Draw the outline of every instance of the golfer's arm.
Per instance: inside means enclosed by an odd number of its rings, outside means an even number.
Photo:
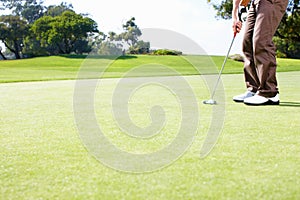
[[[233,4],[232,17],[234,21],[238,21],[238,11],[241,0],[233,0]]]

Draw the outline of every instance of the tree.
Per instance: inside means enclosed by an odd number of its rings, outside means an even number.
[[[22,4],[26,3],[26,0],[25,1],[21,0],[0,0],[0,1],[2,4],[0,8],[2,10],[8,9],[13,10],[11,9],[16,9],[22,6]]]
[[[142,34],[142,33],[138,26],[136,25],[134,16],[123,25],[122,25],[124,32],[120,33],[122,34],[117,34],[113,32],[109,32],[108,35],[108,39],[115,42],[114,45],[105,45],[109,47],[113,46],[115,48],[120,48],[118,49],[124,48],[124,43],[126,43],[128,47],[128,52],[131,54],[142,54],[149,53],[150,47],[150,43],[139,40],[139,38]]]
[[[135,19],[133,16],[132,18],[122,25],[124,32],[118,34],[114,32],[108,32],[108,35],[104,35],[104,36],[99,43],[98,47],[99,51],[97,52],[103,55],[120,55],[125,53],[125,49],[127,49],[128,47],[129,53],[136,54],[149,52],[150,47],[150,43],[139,41],[138,37],[142,35],[141,31],[135,23]]]
[[[29,30],[32,23],[38,19],[43,16],[45,8],[43,5],[43,0],[25,0],[27,1],[19,0],[0,0],[1,3],[2,1],[2,6],[0,6],[0,9],[3,9],[10,10],[12,15],[15,16],[19,16],[23,21],[27,21],[28,25],[27,24],[27,29]],[[43,55],[43,52],[38,41],[32,35],[30,31],[27,31],[27,35],[24,35],[22,46],[22,51],[24,54],[31,55]]]
[[[102,42],[100,45],[97,53],[101,55],[122,55],[123,53],[122,49],[120,47],[119,48],[117,44],[110,41],[104,41],[106,42]]]
[[[22,18],[27,20],[30,23],[32,23],[39,18],[43,16],[44,6],[41,4],[43,4],[43,0],[38,0],[40,1],[34,0],[0,0],[1,3],[2,1],[2,5],[0,8],[1,10],[7,9],[11,10],[13,15],[16,15],[22,17]]]
[[[91,39],[95,33],[98,33],[97,24],[95,21],[83,14],[77,14],[72,10],[73,8],[72,4],[62,3],[59,5],[52,5],[47,7],[43,6],[43,0],[0,0],[0,10],[10,10],[11,14],[9,18],[2,16],[0,20],[1,27],[0,34],[0,40],[4,42],[7,49],[15,54],[16,58],[20,58],[20,51],[28,56],[43,55],[68,54],[72,52],[79,53],[79,54],[89,52],[91,51]],[[19,20],[19,22],[14,24],[13,20]],[[15,42],[13,46],[12,43],[13,39]],[[8,18],[12,22],[7,22]]]
[[[138,37],[142,35],[141,31],[135,23],[135,19],[133,16],[131,19],[126,22],[123,26],[124,32],[119,35],[119,39],[121,39],[125,41],[129,46],[130,47],[135,45],[138,41]]]
[[[3,60],[7,60],[7,59],[3,53],[2,52],[2,47],[0,45],[0,56],[1,56]]]
[[[227,19],[231,19],[233,4],[233,0],[223,0],[219,3],[215,3],[217,2],[212,0],[207,0],[208,3],[213,6],[213,8],[217,11],[216,16],[218,18]],[[292,13],[299,12],[300,4],[299,0],[289,0],[289,4],[287,9],[287,13]]]
[[[61,3],[61,4],[57,6],[58,5],[54,5],[48,6],[48,7],[45,13],[44,14],[44,15],[49,16],[55,17],[58,16],[62,15],[65,11],[73,11],[73,7],[72,4]]]
[[[41,41],[36,38],[35,34],[32,33],[32,30],[27,37],[24,43],[24,53],[28,56],[34,56],[49,55],[58,54],[59,50],[57,49],[56,45],[51,44],[47,45],[41,45]],[[68,11],[72,11],[73,7],[71,4],[63,3],[59,4],[61,5],[51,5],[47,7],[44,7],[44,11],[43,16],[49,16],[54,17],[62,15],[63,12]],[[81,53],[84,52],[89,51],[90,47],[88,46],[86,41],[79,41],[74,44],[76,51]],[[38,19],[40,18],[36,18],[34,22]]]
[[[28,25],[26,21],[21,19],[19,16],[7,15],[2,15],[4,16],[0,16],[0,40],[4,43],[5,47],[15,54],[16,59],[20,59],[21,57],[20,53],[22,52],[24,38],[25,38],[29,30],[27,29],[29,29]]]
[[[49,16],[45,16],[37,20],[33,25],[31,29],[36,36],[38,40],[40,40],[42,46],[45,47],[56,46],[57,51],[51,53],[58,54],[67,54],[78,51],[82,52],[83,47],[80,51],[76,48],[80,42],[82,46],[84,39],[85,41],[89,35],[94,33],[98,33],[97,24],[95,21],[90,18],[77,14],[73,11],[65,11],[59,16],[53,17]],[[88,43],[84,43],[86,45]]]
[[[20,16],[27,20],[29,24],[31,24],[38,19],[43,16],[44,12],[44,6],[42,6],[42,4],[43,2],[32,1],[26,1],[24,5],[18,10],[16,10],[18,16]]]
[[[282,22],[279,27],[274,38],[274,42],[276,43],[277,49],[277,55],[281,57],[296,58],[300,58],[300,7],[299,0],[296,2],[290,2],[287,12],[283,18]]]
[[[233,1],[234,0],[222,0],[222,2],[220,3],[215,3],[215,1],[212,2],[212,0],[207,0],[208,3],[213,6],[213,8],[217,11],[216,16],[219,20],[221,18],[227,20],[227,19],[231,19],[232,17]]]
[[[276,33],[274,38],[274,42],[277,48],[277,55],[286,57],[295,58],[299,58],[300,56],[300,17],[299,18],[300,12],[300,4],[299,0],[290,0],[285,16],[284,16],[280,25]],[[232,10],[233,6],[233,0],[223,0],[219,3],[213,3],[216,1],[208,0],[206,1],[213,6],[216,11],[216,17],[220,19],[231,19]]]
[[[134,45],[129,48],[129,53],[132,54],[146,54],[150,52],[150,44],[149,42],[145,42],[141,40],[139,41]]]
[[[56,54],[53,52],[57,52],[57,48],[53,45],[48,45],[39,37],[37,37],[37,36],[32,29],[33,29],[35,23],[30,26],[30,30],[24,41],[24,54],[26,54],[28,56],[36,56],[49,55]],[[45,31],[44,34],[48,34],[47,31],[48,30],[47,28],[51,29],[51,26],[48,26],[49,21],[45,20],[40,20],[41,18],[38,20],[45,22],[39,25],[42,26],[39,28]],[[47,19],[47,17],[44,18]]]

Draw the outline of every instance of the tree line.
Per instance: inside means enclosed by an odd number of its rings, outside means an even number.
[[[300,58],[300,4],[299,0],[290,0],[285,14],[277,31],[273,40],[277,48],[277,57],[296,58]],[[216,11],[217,18],[227,19],[231,19],[232,12],[233,2],[232,0],[223,0],[221,1],[207,0],[208,3],[211,4]]]
[[[150,47],[150,43],[139,40],[138,38],[142,33],[138,26],[136,25],[134,17],[130,18],[126,23],[122,25],[123,32],[119,34],[112,32],[104,33],[98,30],[98,24],[86,14],[79,14],[75,12],[72,5],[63,2],[59,5],[55,5],[45,6],[43,0],[0,0],[0,10],[9,11],[10,14],[0,16],[0,41],[6,46],[4,53],[0,47],[0,55],[3,59],[7,59],[6,55],[13,54],[16,59],[24,57],[30,57],[48,55],[68,54],[73,53],[77,54],[92,53],[106,55],[119,55],[124,54],[125,49],[132,54],[136,54],[149,53]],[[300,58],[300,4],[299,0],[290,0],[289,5],[274,38],[274,42],[277,48],[277,56],[291,58]],[[224,19],[231,19],[232,0],[223,0],[217,3],[211,0],[206,1],[213,6],[216,11],[216,17]]]
[[[79,14],[74,11],[72,5],[63,2],[59,5],[44,6],[43,0],[0,0],[0,10],[10,11],[10,14],[0,16],[0,41],[6,46],[6,53],[0,49],[0,56],[5,60],[7,54],[12,53],[17,60],[23,57],[30,57],[48,55],[52,55],[69,54],[73,53],[78,54],[90,53],[96,49],[96,53],[108,55],[115,54],[119,55],[124,53],[124,44],[126,44],[130,53],[144,53],[149,51],[151,45],[147,42],[139,41],[138,37],[142,34],[135,22],[134,16],[123,25],[124,32],[117,34],[113,31],[106,34],[98,30],[98,24],[86,14]]]

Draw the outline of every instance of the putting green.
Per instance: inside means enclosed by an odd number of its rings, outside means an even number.
[[[103,165],[87,152],[80,139],[74,119],[73,98],[75,81],[61,81],[0,84],[0,163],[0,183],[1,199],[165,199],[254,199],[299,199],[300,175],[299,171],[300,161],[300,85],[299,80],[300,72],[278,73],[279,86],[281,94],[281,106],[250,107],[232,102],[231,97],[244,91],[243,75],[226,75],[222,76],[226,97],[226,114],[222,132],[214,149],[205,159],[200,159],[200,150],[211,122],[212,105],[202,105],[202,101],[209,98],[209,94],[201,78],[194,76],[185,77],[194,91],[198,102],[200,119],[193,143],[184,155],[170,165],[155,172],[150,173],[134,174],[117,171]],[[130,137],[123,132],[114,121],[111,111],[112,92],[120,79],[105,79],[102,84],[104,88],[99,87],[95,93],[95,111],[97,119],[107,137],[122,150],[134,153],[146,153],[156,151],[171,143],[175,137],[181,117],[176,96],[165,88],[154,85],[136,90],[136,94],[130,98],[129,113],[133,122],[140,127],[147,127],[151,121],[149,111],[152,106],[158,104],[165,109],[167,122],[160,133],[148,139],[139,139]]]

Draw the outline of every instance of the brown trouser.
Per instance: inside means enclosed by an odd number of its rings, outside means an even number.
[[[245,56],[244,71],[246,85],[249,91],[256,92],[260,95],[266,97],[274,97],[278,92],[276,76],[276,49],[272,40],[272,39],[287,8],[288,0],[254,0],[251,4],[248,14],[243,43],[243,51]]]

